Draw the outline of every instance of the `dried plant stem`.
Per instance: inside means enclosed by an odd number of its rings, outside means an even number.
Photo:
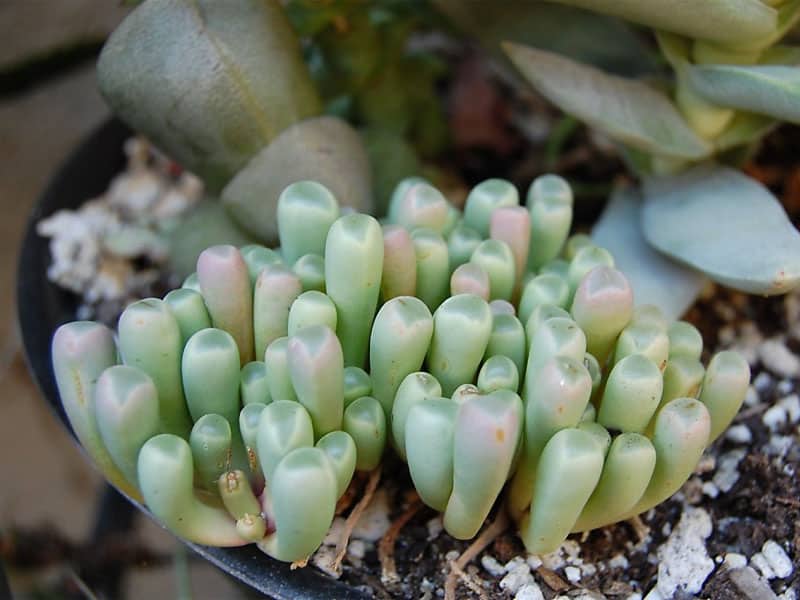
[[[361,516],[371,502],[380,479],[382,468],[379,466],[370,472],[368,481],[363,496],[352,510],[345,523],[344,529],[336,546],[335,556],[332,567],[335,572],[339,573],[341,569],[341,564],[346,554],[347,549],[350,537]]]
[[[393,522],[379,543],[378,554],[382,569],[381,580],[386,586],[399,580],[394,559],[394,549],[396,539],[399,533],[405,525],[423,506],[419,497],[414,493],[407,508],[403,514]]]
[[[445,585],[445,600],[455,600],[456,587],[459,577],[463,578],[467,577],[464,568],[471,561],[492,542],[508,528],[509,522],[508,515],[504,507],[501,507],[494,520],[456,560],[450,563],[451,571],[448,576]]]

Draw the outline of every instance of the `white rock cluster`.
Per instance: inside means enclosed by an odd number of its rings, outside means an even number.
[[[47,273],[49,279],[64,288],[82,296],[86,307],[107,301],[123,301],[155,282],[159,275],[158,266],[166,261],[168,250],[163,233],[176,225],[183,214],[198,202],[203,192],[203,185],[197,177],[185,172],[176,177],[171,174],[169,161],[153,152],[145,141],[133,137],[125,146],[128,162],[126,171],[115,178],[106,192],[99,197],[88,201],[76,210],[60,210],[37,224],[37,234],[48,238],[52,262]],[[134,261],[141,258],[148,260],[150,268],[137,268]]]

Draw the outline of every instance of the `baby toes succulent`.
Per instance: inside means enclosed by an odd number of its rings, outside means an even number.
[[[318,182],[301,181],[288,186],[278,201],[279,248],[218,246],[206,249],[197,261],[197,272],[163,299],[146,299],[130,305],[120,318],[117,344],[110,328],[83,321],[62,326],[53,338],[53,365],[64,408],[79,439],[110,481],[133,497],[141,497],[156,517],[177,534],[198,543],[227,547],[252,543],[280,561],[303,561],[320,545],[332,523],[336,505],[357,470],[377,473],[388,444],[406,463],[422,502],[443,513],[445,530],[462,540],[475,536],[501,495],[530,552],[550,552],[570,533],[589,530],[638,514],[671,496],[690,475],[705,448],[725,429],[742,403],[750,379],[747,363],[734,352],[721,352],[702,367],[702,339],[692,324],[668,321],[655,306],[634,306],[633,290],[609,253],[581,234],[568,237],[572,216],[572,191],[562,178],[546,175],[533,182],[522,207],[516,188],[504,180],[486,180],[470,192],[463,213],[428,183],[416,177],[400,182],[383,223],[361,213],[341,214],[335,196]]]

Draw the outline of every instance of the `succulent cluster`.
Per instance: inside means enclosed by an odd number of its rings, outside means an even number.
[[[636,515],[672,495],[689,476],[706,446],[722,432],[741,405],[749,380],[749,366],[735,353],[721,352],[703,368],[701,334],[687,322],[669,323],[655,306],[634,307],[632,290],[610,254],[581,234],[568,237],[572,219],[572,192],[564,180],[550,174],[533,181],[522,207],[515,187],[504,180],[487,180],[472,189],[462,212],[423,179],[406,179],[396,188],[384,223],[366,214],[341,209],[334,195],[318,182],[300,181],[285,188],[277,205],[280,248],[216,246],[204,250],[183,288],[129,305],[120,318],[117,334],[97,323],[78,322],[62,325],[53,338],[53,364],[64,408],[80,441],[112,482],[132,496],[142,498],[153,514],[176,534],[203,545],[232,546],[255,543],[266,553],[282,561],[302,561],[320,545],[355,471],[373,471],[390,445],[406,463],[421,500],[444,515],[444,526],[455,538],[473,538],[506,486],[508,507],[530,552],[551,552],[571,531],[584,531]]]
[[[520,3],[464,3],[457,0],[434,0],[454,21],[495,49],[500,46],[526,82],[552,103],[616,143],[632,173],[638,177],[642,185],[614,196],[593,232],[595,241],[613,252],[641,302],[658,304],[670,318],[678,318],[692,303],[709,280],[749,293],[767,295],[786,293],[800,284],[800,235],[779,202],[766,187],[734,168],[750,157],[759,141],[782,121],[800,123],[798,50],[789,34],[800,19],[800,4],[787,0],[710,0],[703,2],[604,0],[562,0]],[[624,42],[624,21],[647,27],[658,47],[664,69],[647,68],[640,59],[649,52],[638,43]],[[548,23],[552,26],[520,28],[519,23]],[[616,48],[616,61],[599,49]],[[594,40],[590,47],[581,47],[580,39]],[[731,261],[731,255],[747,258]]]

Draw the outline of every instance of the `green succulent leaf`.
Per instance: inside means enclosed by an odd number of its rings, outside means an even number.
[[[654,178],[645,181],[642,226],[645,237],[654,247],[679,261],[704,272],[717,282],[750,293],[771,295],[787,292],[800,282],[800,236],[778,201],[764,186],[733,169],[717,165],[703,165],[679,175]]]
[[[103,50],[98,65],[99,87],[114,111],[135,129],[144,133],[171,156],[204,178],[216,191],[261,148],[291,124],[319,113],[321,106],[295,37],[279,3],[265,2],[232,3],[209,0],[148,0],[132,12],[110,38]]]
[[[653,304],[660,307],[666,316],[671,319],[679,318],[693,302],[707,281],[702,275],[675,262],[653,249],[647,242],[642,233],[640,223],[641,201],[639,191],[631,188],[618,188],[613,194],[603,214],[592,231],[592,237],[595,243],[608,249],[615,257],[616,267],[625,274],[632,288],[636,305]]]
[[[755,142],[763,137],[773,129],[778,123],[775,119],[762,115],[737,111],[733,119],[723,132],[713,141],[716,152],[725,152],[734,148]]]
[[[693,65],[687,69],[687,80],[692,89],[703,98],[717,104],[745,111],[772,116],[779,119],[800,124],[800,68],[791,66],[771,65],[742,66],[734,65]]]
[[[557,106],[618,141],[643,151],[673,158],[698,159],[710,154],[710,146],[695,134],[666,95],[642,82],[607,74],[595,68],[552,53],[507,42],[504,47],[511,60],[534,88]]]
[[[223,191],[222,198],[232,217],[240,226],[264,242],[274,242],[277,238],[276,209],[281,192],[292,183],[311,179],[327,187],[341,205],[352,206],[358,210],[369,213],[372,205],[369,161],[359,134],[342,120],[328,116],[305,120],[287,129],[254,157],[230,182]]]
[[[655,71],[655,62],[641,38],[622,21],[580,9],[546,2],[511,1],[495,2],[465,2],[461,0],[433,0],[433,4],[462,30],[479,40],[487,49],[498,54],[500,43],[506,40],[530,44],[622,74],[631,74]]]
[[[759,41],[773,35],[778,27],[778,11],[758,0],[649,0],[556,0],[561,3],[619,17],[654,28],[681,34],[691,38],[707,40],[729,44],[739,44]]]

